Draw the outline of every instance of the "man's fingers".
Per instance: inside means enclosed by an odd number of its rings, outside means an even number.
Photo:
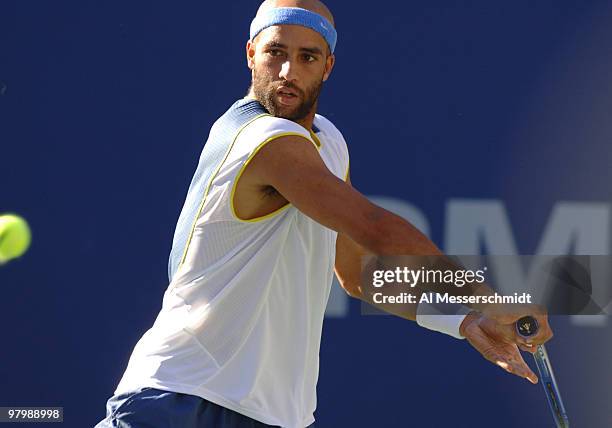
[[[524,366],[521,370],[522,376],[533,384],[537,384],[538,382],[538,378],[536,374],[523,362]]]
[[[546,317],[541,317],[543,318],[537,321],[540,323],[540,328],[538,332],[533,339],[532,342],[539,345],[544,343],[548,341],[553,337],[553,333]]]
[[[526,378],[533,384],[537,384],[539,379],[538,379],[537,375],[530,370],[531,373]]]
[[[518,376],[526,379],[533,384],[538,384],[538,378],[536,374],[524,363],[522,365],[501,359],[495,360],[494,363],[509,373],[514,374]]]
[[[528,345],[519,343],[518,346],[522,351],[528,352],[532,354],[535,354],[537,347],[534,345]]]
[[[543,344],[548,341],[553,337],[553,333],[551,329],[546,316],[544,315],[535,317],[538,323],[538,331],[535,335],[527,337],[521,336],[517,331],[514,322],[512,325],[504,326],[507,327],[503,329],[505,338],[508,334],[512,335],[511,341],[517,344],[523,350],[533,353],[534,351],[521,347],[522,344],[528,348]],[[508,329],[509,326],[511,330]]]
[[[536,347],[535,345],[530,346],[524,342],[516,344],[512,338],[509,340],[506,336],[510,334],[509,325],[501,325],[492,320],[482,317],[478,322],[470,323],[466,328],[466,336],[471,345],[475,348],[489,361],[510,373],[526,379],[534,384],[538,382],[538,378],[526,363],[519,352],[519,348],[528,352],[534,352]]]
[[[538,377],[530,368],[526,363],[516,348],[513,352],[495,352],[484,356],[495,364],[509,373],[513,374],[526,379],[533,384],[538,383]]]
[[[510,325],[499,326],[498,330],[502,335],[507,342],[516,344],[523,351],[531,353],[535,353],[536,348],[540,341],[547,341],[542,338],[540,340],[536,340],[537,336],[526,338],[522,336],[517,333],[514,324]]]
[[[503,369],[511,373],[512,373],[512,370],[509,364],[503,361],[499,360],[494,363]]]
[[[507,340],[519,344],[524,344],[531,343],[535,345],[543,344],[552,338],[553,334],[549,324],[545,308],[535,305],[490,305],[483,310],[484,315],[488,318],[495,320],[498,325],[497,332]],[[533,336],[526,338],[520,336],[516,330],[516,322],[526,316],[530,316],[536,319],[538,326],[538,332]]]
[[[537,384],[538,382],[538,378],[536,374],[523,362],[523,367],[520,367],[520,373],[521,374],[517,373],[518,374],[529,381],[533,384]]]

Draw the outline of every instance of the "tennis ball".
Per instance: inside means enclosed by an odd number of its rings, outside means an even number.
[[[5,263],[24,254],[30,245],[31,239],[31,234],[30,229],[26,221],[19,216],[12,214],[0,215],[0,263]]]

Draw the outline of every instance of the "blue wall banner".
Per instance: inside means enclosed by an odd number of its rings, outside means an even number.
[[[17,213],[27,219],[32,231],[32,246],[24,256],[0,267],[0,328],[3,346],[0,355],[0,407],[61,408],[65,427],[92,427],[104,417],[106,400],[113,394],[136,342],[154,323],[168,284],[167,265],[174,229],[211,124],[248,90],[251,77],[245,58],[245,45],[259,1],[223,2],[4,1],[0,10],[0,213]],[[341,130],[350,150],[351,183],[372,201],[410,221],[449,255],[610,256],[612,252],[612,5],[608,2],[556,0],[502,2],[493,0],[389,2],[384,5],[329,0],[338,32],[335,67],[321,94],[319,110]],[[349,297],[335,281],[326,313],[321,344],[316,427],[454,427],[537,428],[554,426],[542,387],[507,373],[482,358],[469,344],[393,316],[363,316],[360,302]],[[591,271],[592,298],[601,304],[597,313],[557,313],[549,318],[555,337],[546,345],[573,427],[612,428],[612,308],[608,264]],[[526,281],[529,273],[519,266],[510,277]]]

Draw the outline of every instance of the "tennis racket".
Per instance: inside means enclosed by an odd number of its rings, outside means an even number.
[[[569,428],[569,421],[552,368],[546,349],[544,345],[538,345],[534,357],[543,387],[545,391],[548,403],[558,428]],[[516,329],[518,334],[526,339],[538,333],[539,326],[536,319],[530,316],[519,319],[516,323]]]

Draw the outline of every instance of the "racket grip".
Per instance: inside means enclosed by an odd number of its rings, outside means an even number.
[[[537,321],[534,317],[530,316],[526,316],[519,319],[516,323],[516,329],[518,334],[523,337],[526,338],[536,335],[539,329],[539,325]]]

